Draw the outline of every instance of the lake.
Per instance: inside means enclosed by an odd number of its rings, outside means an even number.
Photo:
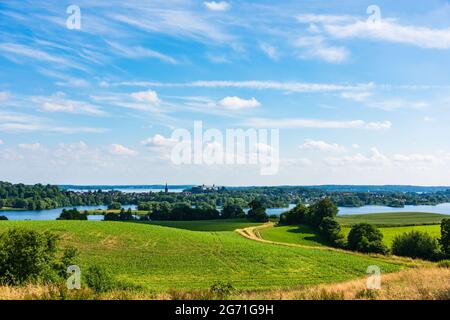
[[[339,215],[361,214],[380,213],[405,212],[423,212],[430,213],[445,214],[450,215],[450,203],[443,203],[435,206],[429,205],[421,205],[415,206],[409,205],[402,208],[395,208],[384,206],[365,206],[357,208],[339,207]]]
[[[422,212],[444,214],[450,215],[450,203],[444,203],[434,206],[428,206],[424,205],[420,206],[406,206],[403,208],[394,208],[383,206],[366,206],[355,208],[339,207],[339,215],[360,214],[378,213],[399,212]],[[60,214],[63,208],[59,208],[55,209],[52,209],[36,211],[29,210],[17,211],[0,211],[0,215],[4,215],[10,220],[55,220]],[[266,210],[268,215],[278,215],[296,206],[292,204],[287,208],[270,208]],[[81,212],[85,210],[93,210],[97,209],[106,210],[107,206],[75,206]],[[103,215],[89,215],[87,220],[94,220],[98,221],[103,219]],[[132,210],[136,209],[136,205],[123,205],[122,207],[126,210],[131,207]],[[74,207],[67,207],[64,209],[71,209]],[[243,211],[247,212],[248,208]]]

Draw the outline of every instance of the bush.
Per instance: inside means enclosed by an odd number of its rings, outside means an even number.
[[[382,242],[383,235],[375,226],[365,223],[361,223],[355,225],[352,227],[348,236],[348,248],[351,250],[357,251],[365,253],[378,253],[385,254],[387,251],[387,249]]]
[[[1,215],[0,218],[0,220],[7,220],[9,219],[5,216]]]
[[[111,273],[108,269],[98,266],[94,265],[89,267],[85,273],[83,273],[87,286],[97,293],[101,293],[106,292],[111,290],[115,287],[115,283]]]
[[[424,232],[412,231],[395,237],[393,241],[392,250],[393,254],[400,256],[404,256],[414,258],[419,258],[427,260],[434,260],[438,258],[440,253],[439,248],[438,241],[434,238],[428,234]]]
[[[441,237],[440,241],[442,246],[442,250],[447,257],[450,257],[450,219],[443,219],[441,223]]]
[[[445,268],[450,268],[450,260],[442,260],[438,262],[438,267]]]
[[[57,243],[58,239],[57,236],[49,232],[39,232],[30,230],[18,229],[11,229],[0,235],[0,283],[8,285],[21,285],[26,283],[41,282],[54,282],[65,275],[65,270],[75,257],[77,253],[70,249],[66,249],[61,260],[57,256]]]
[[[231,294],[232,294],[235,289],[233,287],[230,283],[218,281],[219,282],[214,283],[210,288],[210,292],[221,299],[223,299],[227,297]]]

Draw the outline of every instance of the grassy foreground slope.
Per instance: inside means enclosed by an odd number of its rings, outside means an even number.
[[[430,213],[408,212],[402,213],[381,213],[369,214],[347,215],[342,215],[337,217],[338,222],[344,225],[351,225],[363,222],[373,224],[380,226],[397,225],[410,225],[433,224],[439,224],[443,218],[450,218],[450,215],[446,215]]]
[[[11,227],[29,228],[42,231],[47,230],[57,233],[62,237],[62,245],[73,245],[80,250],[80,266],[82,271],[90,264],[104,265],[110,268],[116,278],[140,286],[148,292],[162,292],[172,288],[179,289],[202,289],[209,288],[213,282],[220,280],[230,281],[237,289],[268,289],[344,281],[365,276],[368,265],[379,265],[383,272],[393,272],[402,269],[400,262],[393,262],[383,259],[334,251],[287,247],[267,244],[242,238],[234,232],[229,231],[219,232],[199,232],[138,223],[79,221],[1,221],[0,226],[0,233]]]

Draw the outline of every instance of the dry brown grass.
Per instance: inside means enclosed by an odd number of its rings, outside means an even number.
[[[228,298],[231,299],[258,300],[376,300],[450,300],[450,268],[422,268],[410,269],[382,276],[381,290],[366,290],[366,279],[355,280],[341,283],[286,290],[284,289],[267,291],[247,292],[238,292]],[[171,290],[165,293],[153,294],[131,290],[116,290],[98,295],[87,289],[69,291],[63,287],[47,285],[29,285],[20,287],[0,286],[0,300],[59,300],[64,299],[87,300],[155,300],[205,300],[216,299],[209,290],[185,291]]]
[[[382,276],[381,290],[366,290],[366,279],[355,280],[342,283],[326,285],[321,285],[309,288],[303,288],[291,290],[281,290],[241,294],[240,299],[265,299],[295,300],[299,299],[304,300],[353,300],[357,299],[364,300],[450,300],[450,269],[446,268],[422,268],[418,269],[410,269]]]

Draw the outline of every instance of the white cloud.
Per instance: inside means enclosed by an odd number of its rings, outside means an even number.
[[[349,22],[353,21],[356,19],[354,17],[346,15],[327,15],[313,14],[309,14],[305,13],[307,14],[301,14],[297,15],[297,19],[300,23],[309,24],[314,23],[327,24],[331,24]]]
[[[177,141],[171,138],[167,138],[159,134],[157,134],[152,137],[146,139],[141,142],[144,146],[151,147],[173,147],[177,142]]]
[[[157,105],[157,104],[161,103],[161,101],[158,96],[156,92],[152,90],[147,90],[149,91],[136,92],[131,94],[131,95],[136,101],[143,102],[147,102],[151,104]]]
[[[428,102],[422,101],[408,101],[400,98],[396,98],[394,99],[390,99],[378,101],[369,102],[366,104],[370,107],[376,108],[388,111],[404,108],[407,109],[423,109],[429,106]]]
[[[58,112],[75,113],[95,115],[99,116],[101,115],[105,115],[106,113],[96,106],[82,101],[71,100],[66,98],[65,93],[59,92],[55,94],[50,96],[37,96],[31,97],[31,101],[39,105],[40,110],[48,112]]]
[[[229,3],[224,1],[217,2],[215,1],[207,1],[209,2],[204,2],[205,7],[210,10],[213,11],[226,11],[231,7]]]
[[[440,29],[411,25],[403,25],[394,19],[384,18],[374,24],[356,17],[341,15],[326,15],[304,14],[297,17],[300,23],[316,23],[321,25],[323,30],[331,36],[335,38],[351,38],[370,39],[395,43],[408,44],[422,48],[433,49],[450,49],[450,28]]]
[[[9,92],[5,91],[0,91],[0,102],[2,102],[8,100],[10,97],[11,96]]]
[[[29,115],[22,113],[11,113],[13,112],[6,113],[0,112],[0,131],[8,132],[12,133],[25,132],[47,132],[67,134],[82,133],[102,133],[108,130],[103,128],[87,127],[68,127],[58,126],[51,122],[47,119]]]
[[[277,90],[289,92],[323,92],[356,91],[366,91],[375,88],[375,83],[345,84],[317,83],[291,82],[267,81],[251,80],[253,81],[211,81],[198,81],[183,83],[170,83],[156,82],[136,81],[118,82],[111,85],[117,86],[150,87],[186,87],[209,88],[237,88],[261,90]]]
[[[260,107],[262,105],[254,98],[248,99],[244,99],[234,96],[230,97],[226,97],[219,102],[220,105],[228,109],[232,110],[236,110],[252,108]]]
[[[226,56],[222,54],[216,54],[208,53],[207,52],[206,57],[210,62],[217,64],[223,64],[228,63],[230,62]]]
[[[342,92],[341,95],[342,98],[352,100],[358,102],[363,102],[367,100],[372,94],[371,92]]]
[[[29,151],[36,151],[44,149],[40,143],[33,143],[31,144],[18,144],[19,148]]]
[[[23,60],[18,58],[20,57],[45,62],[56,64],[60,67],[81,69],[82,70],[86,70],[76,63],[60,56],[52,55],[44,51],[37,49],[24,45],[13,43],[0,43],[0,52],[3,52],[4,56],[10,60],[16,63],[23,63]]]
[[[114,155],[127,156],[133,156],[137,155],[137,152],[134,150],[128,148],[120,144],[111,144],[109,147],[109,152]]]
[[[138,46],[130,46],[128,47],[114,42],[106,41],[115,51],[116,54],[129,58],[133,59],[146,58],[154,58],[167,63],[173,64],[177,64],[179,62],[172,57],[154,50],[149,49]]]
[[[260,45],[260,49],[271,59],[275,61],[277,61],[279,58],[279,53],[277,49],[273,46],[266,43],[261,43]]]
[[[4,143],[2,139],[0,139],[0,145],[3,145]]]
[[[324,159],[325,163],[330,166],[335,166],[340,167],[345,166],[368,167],[376,167],[389,165],[390,161],[388,157],[383,154],[376,148],[371,148],[370,153],[366,155],[360,153],[350,156],[341,157],[337,158],[338,157],[328,158]]]
[[[390,121],[378,122],[367,122],[362,120],[340,121],[335,121],[316,119],[293,118],[287,119],[279,119],[257,118],[247,120],[246,125],[251,127],[268,128],[307,128],[330,129],[371,129],[378,130],[391,128],[392,125]]]
[[[300,149],[305,150],[318,150],[326,152],[345,152],[346,148],[335,143],[328,143],[324,141],[307,139],[304,144],[300,146]]]
[[[295,41],[294,45],[299,48],[303,48],[303,51],[299,55],[300,58],[304,58],[309,59],[318,58],[331,63],[341,63],[347,60],[350,54],[348,50],[344,47],[331,46],[326,43],[324,38],[319,36],[315,36],[311,37],[300,37]]]
[[[438,158],[432,155],[422,154],[410,154],[406,155],[402,154],[397,154],[393,156],[393,160],[398,162],[407,163],[431,163],[438,162]]]

